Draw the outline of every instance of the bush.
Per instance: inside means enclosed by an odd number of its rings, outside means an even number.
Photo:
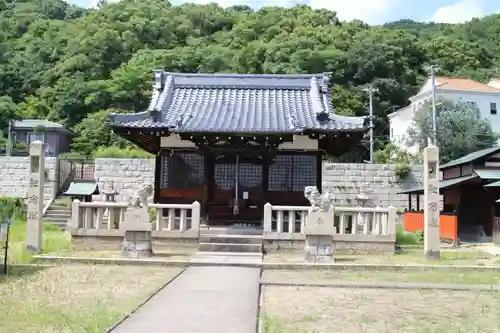
[[[7,218],[11,217],[15,219],[23,217],[24,205],[22,199],[18,198],[0,197],[0,221]]]
[[[400,226],[398,226],[396,233],[396,244],[399,245],[422,245],[423,243],[423,231],[412,232],[408,232],[404,230],[404,227]]]
[[[67,152],[69,153],[64,153],[59,155],[60,158],[67,159],[71,159],[84,160],[88,158],[88,157],[83,155],[83,154],[76,152]]]
[[[408,163],[402,162],[400,162],[395,164],[395,173],[399,180],[404,180],[407,178],[411,171],[411,167]]]
[[[137,148],[128,148],[109,147],[105,148],[102,148],[94,152],[94,157],[101,158],[153,158],[153,155],[141,149]]]

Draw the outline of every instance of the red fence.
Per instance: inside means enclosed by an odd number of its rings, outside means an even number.
[[[454,241],[458,240],[458,219],[456,215],[446,214],[440,214],[440,234],[441,238],[446,239]],[[404,213],[404,229],[409,232],[424,231],[424,216],[423,212],[413,212],[409,211]]]

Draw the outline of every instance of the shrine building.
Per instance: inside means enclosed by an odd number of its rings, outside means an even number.
[[[261,224],[264,204],[302,206],[309,204],[304,196],[304,187],[314,185],[322,189],[322,159],[324,154],[339,156],[358,144],[368,129],[368,120],[364,117],[350,117],[337,115],[332,105],[332,91],[327,74],[295,75],[203,74],[171,73],[155,69],[152,97],[148,110],[131,114],[112,114],[109,119],[114,132],[156,156],[154,202],[177,204],[197,201],[201,203],[202,216],[208,224],[252,223]]]

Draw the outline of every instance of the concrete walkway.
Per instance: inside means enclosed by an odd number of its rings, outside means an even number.
[[[204,267],[190,267],[177,278],[113,331],[115,333],[212,333],[255,333],[257,319],[260,269],[243,267],[220,267],[206,266]]]

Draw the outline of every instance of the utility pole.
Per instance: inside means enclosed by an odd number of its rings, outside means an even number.
[[[431,78],[432,100],[432,143],[437,146],[437,122],[436,101],[436,90],[435,73],[440,70],[439,66],[435,65],[430,65],[425,67],[425,71],[429,72]]]
[[[370,133],[369,131],[370,139],[370,164],[373,164],[374,143],[373,122],[373,93],[378,92],[378,89],[377,89],[372,86],[369,86],[365,88],[364,87],[363,91],[368,93],[369,97],[369,109]]]

